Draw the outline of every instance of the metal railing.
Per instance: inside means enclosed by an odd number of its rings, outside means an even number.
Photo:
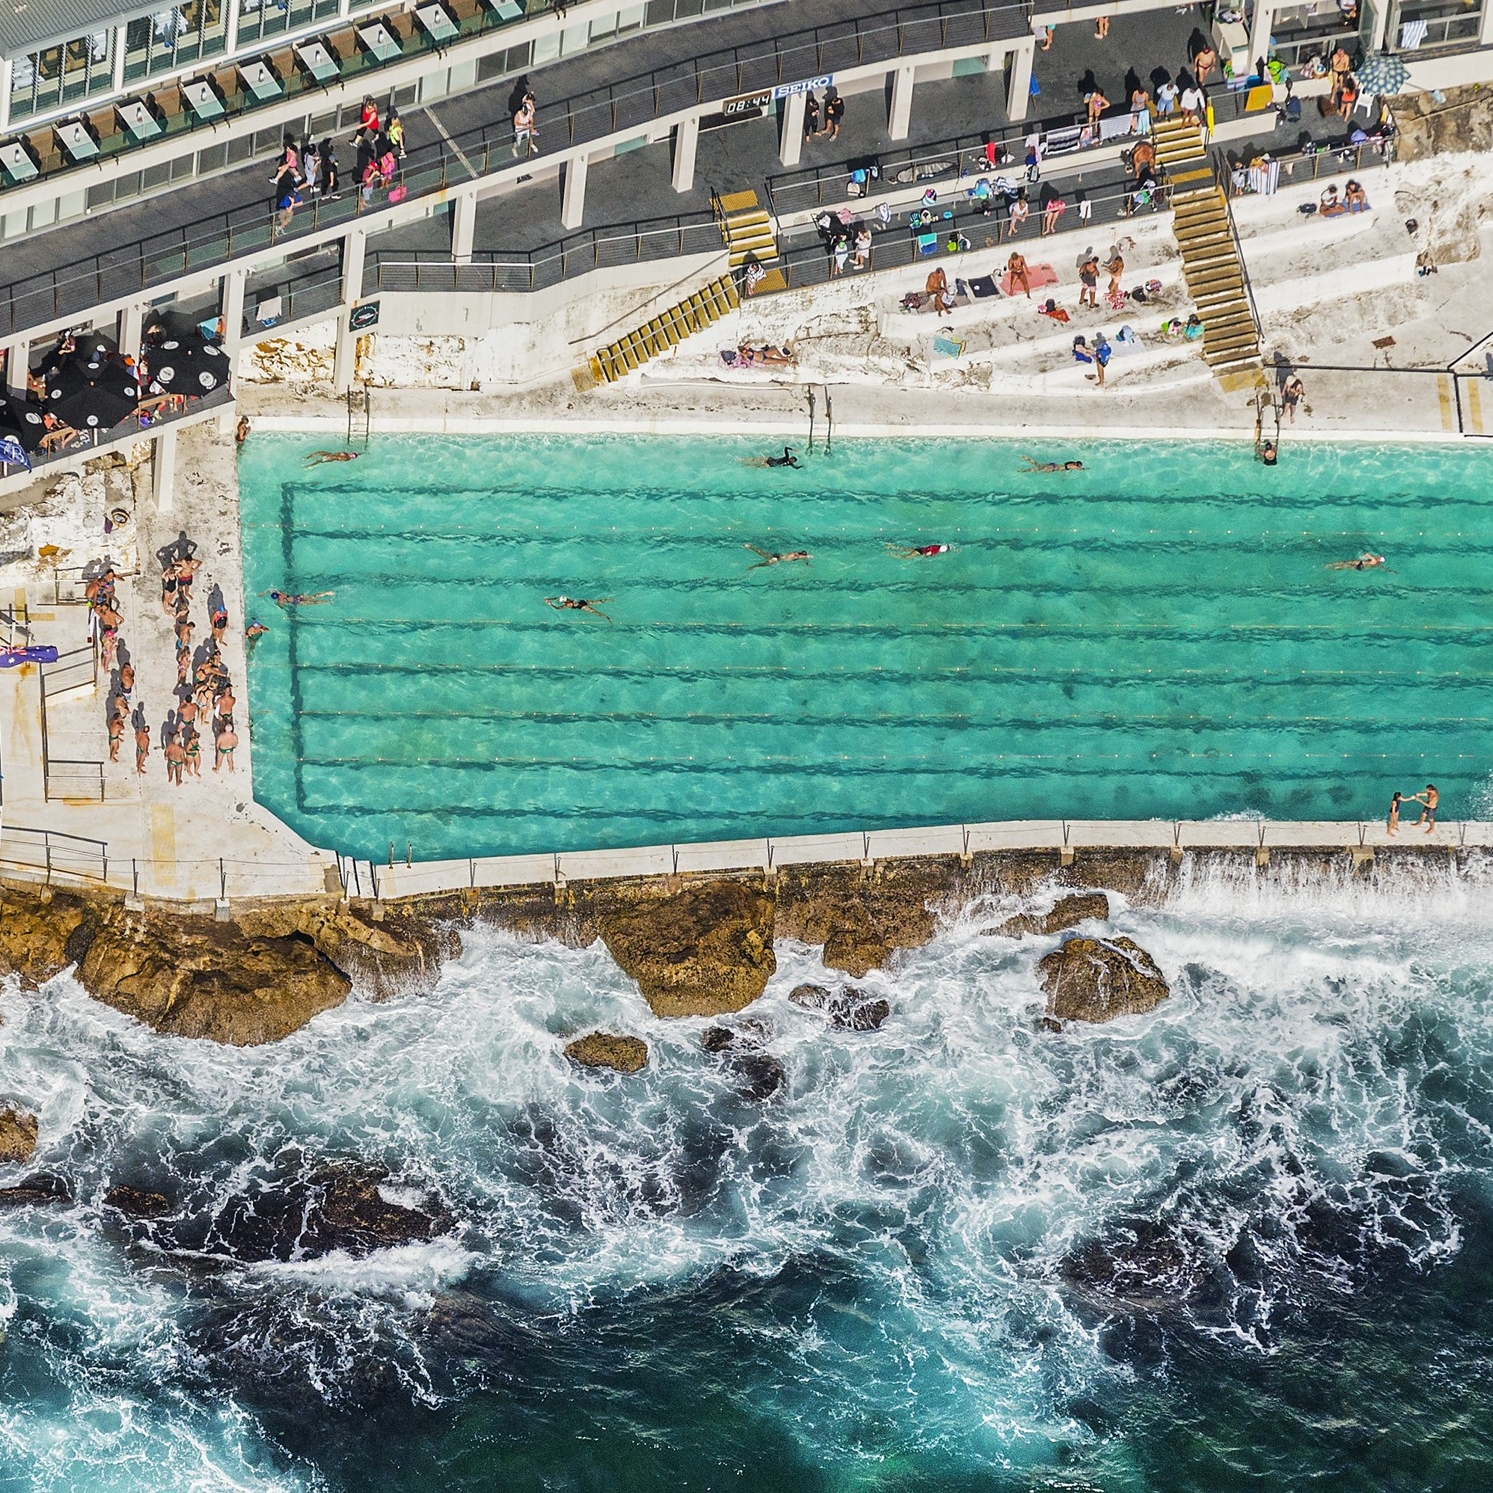
[[[56,663],[40,665],[41,688],[44,701],[74,688],[96,686],[98,675],[98,652],[91,643],[59,654]]]
[[[657,118],[783,82],[948,47],[1006,40],[1024,34],[1026,24],[1021,4],[977,4],[946,1],[780,36],[766,49],[724,48],[670,69],[652,70],[545,108],[541,131],[546,144],[579,145],[636,127],[641,133]],[[362,193],[353,189],[339,199],[317,199],[297,212],[285,228],[277,230],[274,213],[259,205],[216,214],[122,248],[89,256],[9,285],[0,317],[0,335],[9,335],[168,283],[175,278],[326,229],[349,224],[366,211]],[[518,165],[507,126],[490,125],[410,150],[392,187],[403,188],[404,199],[426,197]],[[367,209],[382,213],[390,209],[386,200]]]
[[[107,880],[109,867],[108,842],[55,831],[14,825],[7,822],[0,829],[0,869],[11,868],[44,873],[49,885],[54,876]]]
[[[381,16],[360,16],[354,23],[331,16],[314,30],[315,39],[328,41],[340,55],[338,77],[330,84],[318,82],[301,68],[278,69],[285,92],[265,98],[235,87],[221,93],[222,115],[203,119],[189,108],[155,116],[160,133],[141,141],[119,127],[113,104],[121,96],[172,89],[175,80],[125,75],[125,95],[110,93],[91,101],[79,100],[74,110],[93,117],[106,111],[114,128],[97,133],[98,158],[75,163],[56,145],[52,116],[38,126],[13,117],[6,140],[27,139],[38,161],[40,180],[98,175],[100,165],[176,139],[210,141],[227,122],[270,111],[301,99],[310,107],[325,99],[330,87],[361,83],[374,85],[387,70],[422,56],[445,56],[451,49],[555,10],[549,0],[515,0],[519,13],[504,17],[484,4],[458,20],[458,37],[439,44],[417,25],[403,38],[393,20],[400,10]],[[588,37],[588,47],[665,26],[702,14],[699,5],[686,0],[647,0],[644,21],[633,32]],[[261,53],[203,59],[198,72],[218,79],[256,61],[283,58],[293,43],[284,36],[265,42]],[[381,22],[398,47],[397,53],[383,60],[356,43],[352,28]],[[503,54],[503,74],[515,74],[532,65],[533,43],[527,42]],[[0,168],[0,202],[6,191],[35,184],[37,178],[15,182]],[[765,0],[726,0],[711,11],[758,5]],[[38,148],[36,137],[53,137],[45,150]],[[342,106],[357,111],[356,103]]]
[[[37,473],[49,467],[88,459],[89,452],[133,438],[148,439],[148,432],[162,425],[197,416],[201,413],[233,402],[235,396],[229,386],[225,386],[199,398],[185,397],[182,409],[154,411],[147,424],[137,412],[113,428],[79,431],[67,446],[52,452],[36,451],[29,454],[29,471]],[[0,461],[0,480],[25,472],[28,468]]]

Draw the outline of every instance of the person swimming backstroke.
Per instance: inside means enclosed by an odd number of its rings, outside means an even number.
[[[600,604],[610,602],[613,598],[607,597],[591,599],[571,598],[563,595],[552,597],[545,597],[545,603],[553,609],[588,612],[610,622],[613,620],[605,613],[599,610]]]

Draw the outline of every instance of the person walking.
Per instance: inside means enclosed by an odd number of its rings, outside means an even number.
[[[1169,119],[1177,106],[1180,90],[1174,79],[1168,78],[1157,87],[1156,102],[1156,111],[1159,119]]]
[[[1416,821],[1417,827],[1423,824],[1428,835],[1434,830],[1439,802],[1439,793],[1434,784],[1428,783],[1423,793],[1416,795],[1409,801],[1419,803],[1423,806],[1420,818]]]
[[[1297,407],[1304,397],[1304,385],[1299,376],[1293,373],[1286,381],[1281,390],[1282,405],[1287,417],[1288,423],[1294,425]]]
[[[535,126],[536,105],[533,93],[525,93],[513,117],[514,139],[512,153],[516,158],[521,152],[527,156],[532,156],[537,150],[537,130]]]
[[[1079,265],[1081,285],[1079,302],[1080,308],[1086,304],[1097,310],[1097,282],[1099,271],[1099,259],[1091,248]]]
[[[320,186],[323,199],[334,200],[340,199],[340,173],[335,157],[333,140],[329,137],[321,142],[318,153],[321,177]]]
[[[1386,834],[1393,836],[1398,832],[1403,794],[1396,790],[1393,794],[1388,814],[1386,826]]]

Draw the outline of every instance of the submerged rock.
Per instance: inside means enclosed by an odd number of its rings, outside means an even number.
[[[646,1065],[649,1055],[647,1044],[641,1039],[631,1036],[595,1032],[566,1044],[565,1056],[578,1065],[592,1068],[605,1067],[626,1074],[636,1073]]]
[[[1047,1015],[1059,1021],[1077,1020],[1100,1022],[1150,1011],[1169,995],[1169,986],[1149,954],[1128,938],[1121,936],[1108,939],[1073,937],[1036,964],[1041,985],[1048,998]]]
[[[705,1051],[723,1055],[726,1067],[740,1083],[742,1097],[759,1102],[770,1098],[786,1085],[787,1075],[780,1060],[762,1049],[771,1032],[766,1023],[745,1020],[737,1027],[713,1026],[702,1033],[701,1044]]]
[[[662,1016],[716,1015],[739,1010],[758,998],[777,965],[772,947],[774,904],[770,897],[743,881],[720,880],[701,883],[678,893],[613,909],[600,918],[601,935],[614,960],[638,985],[655,1014]]]
[[[1083,893],[1060,897],[1046,913],[1022,913],[1011,918],[994,930],[995,936],[1016,937],[1027,935],[1049,935],[1067,930],[1088,919],[1107,920],[1110,912],[1108,898],[1104,893]]]
[[[0,1110],[0,1164],[17,1164],[27,1162],[35,1152],[38,1136],[38,1122],[35,1116],[11,1106]]]
[[[387,1200],[380,1189],[390,1180],[383,1168],[354,1162],[323,1165],[305,1176],[229,1201],[212,1220],[200,1248],[249,1263],[317,1258],[338,1250],[361,1258],[379,1249],[427,1241],[449,1230],[453,1221],[445,1209],[426,1210]],[[177,1235],[177,1247],[191,1247],[188,1228]]]
[[[168,1198],[157,1192],[140,1189],[121,1183],[110,1189],[103,1199],[105,1205],[132,1218],[147,1220],[162,1217],[171,1212],[171,1204]]]
[[[51,1173],[39,1173],[24,1179],[14,1186],[0,1189],[0,1208],[71,1201],[72,1196],[71,1187],[64,1178]]]
[[[890,1014],[891,1008],[888,1000],[869,996],[853,987],[843,986],[833,990],[814,984],[805,984],[794,988],[788,997],[791,1001],[805,1008],[823,1012],[835,1027],[847,1030],[864,1032],[879,1029]]]

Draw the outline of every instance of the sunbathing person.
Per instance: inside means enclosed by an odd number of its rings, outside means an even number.
[[[360,453],[352,451],[328,451],[320,450],[312,453],[306,458],[305,466],[309,467],[329,462],[343,462],[357,459]]]
[[[794,360],[789,348],[767,345],[759,349],[755,349],[745,344],[740,344],[737,350],[739,365],[752,366],[780,366],[791,365]]]
[[[1339,561],[1326,563],[1325,568],[1336,570],[1353,570],[1358,571],[1385,566],[1385,556],[1375,554],[1366,551],[1358,557],[1352,560]]]
[[[611,622],[612,618],[598,609],[601,603],[609,602],[613,598],[579,599],[560,595],[555,597],[545,597],[545,603],[553,609],[581,611],[591,613]]]
[[[326,591],[319,593],[286,593],[273,589],[263,594],[267,595],[280,606],[326,604],[335,597],[335,591]]]
[[[886,546],[888,552],[896,557],[906,559],[922,557],[930,557],[948,553],[951,547],[947,544],[935,544],[913,547],[896,546],[889,543]]]
[[[1321,194],[1319,204],[1319,214],[1324,217],[1330,217],[1344,214],[1347,210],[1346,206],[1339,200],[1338,187],[1334,184],[1330,184]]]
[[[1369,209],[1369,204],[1365,190],[1361,184],[1355,179],[1349,179],[1344,189],[1343,201],[1349,213],[1358,213]]]
[[[808,562],[812,559],[811,553],[803,550],[778,553],[766,552],[751,544],[744,544],[745,547],[762,557],[758,563],[750,566],[749,570],[773,565],[783,562],[799,561]]]
[[[1048,473],[1069,470],[1083,470],[1083,462],[1076,460],[1069,460],[1062,462],[1051,461],[1038,463],[1031,455],[1024,455],[1023,459],[1027,464],[1023,471]]]

